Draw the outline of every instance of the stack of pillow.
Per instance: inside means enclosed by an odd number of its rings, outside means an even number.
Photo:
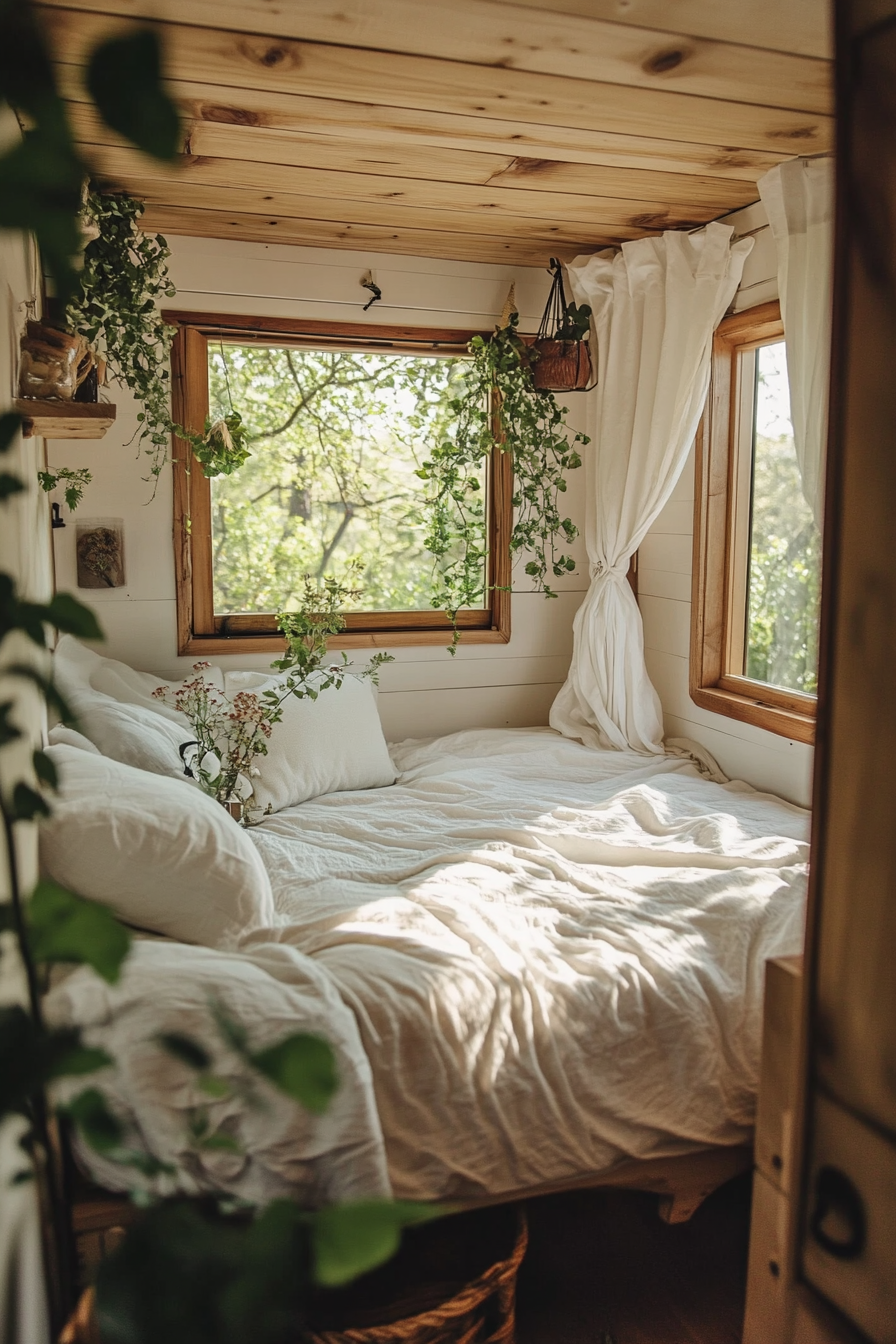
[[[80,731],[58,726],[50,731],[50,753],[60,776],[60,790],[52,802],[52,816],[41,824],[41,862],[45,874],[76,893],[109,905],[126,923],[185,942],[223,948],[235,946],[245,932],[272,924],[273,902],[269,878],[248,833],[185,775],[179,748],[193,736],[186,718],[151,696],[160,679],[102,657],[67,636],[61,639],[54,657],[55,682],[77,716]],[[322,794],[391,785],[395,778],[370,683],[348,675],[339,689],[332,688],[313,700],[286,699],[282,721],[274,726],[267,756],[256,758],[260,776],[254,780],[257,805],[276,812]],[[230,673],[211,668],[204,675],[227,694],[275,685],[277,678],[258,673]]]

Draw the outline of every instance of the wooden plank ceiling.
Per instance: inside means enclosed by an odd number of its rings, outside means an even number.
[[[170,233],[537,265],[661,230],[696,226],[757,199],[756,178],[780,159],[833,147],[832,86],[826,0],[454,0],[151,0],[51,0],[43,7],[78,137],[105,176],[147,201],[146,225]],[[177,169],[162,168],[125,147],[97,121],[82,84],[85,56],[96,39],[151,9],[163,38],[171,87],[184,113],[185,141]]]

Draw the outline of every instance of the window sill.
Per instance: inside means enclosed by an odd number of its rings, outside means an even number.
[[[217,634],[205,636],[190,635],[178,650],[181,655],[216,656],[246,654],[282,654],[285,646],[282,637],[271,634],[254,634],[226,635]],[[422,629],[348,633],[330,638],[327,643],[328,649],[400,648],[405,647],[438,646],[448,647],[451,643],[451,629],[420,630]],[[459,637],[459,644],[507,644],[510,639],[510,630],[482,628],[461,630]]]
[[[695,686],[690,687],[691,699],[700,707],[714,713],[739,720],[784,737],[811,745],[815,743],[815,720],[814,703],[810,697],[792,697],[806,702],[805,711],[771,704],[754,695],[716,685],[703,687]],[[762,687],[756,686],[757,693]]]

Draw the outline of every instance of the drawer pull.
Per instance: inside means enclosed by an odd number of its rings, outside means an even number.
[[[815,1201],[809,1224],[811,1234],[821,1248],[835,1258],[842,1260],[856,1259],[864,1251],[867,1238],[866,1216],[862,1198],[852,1181],[838,1168],[823,1165],[815,1176]]]

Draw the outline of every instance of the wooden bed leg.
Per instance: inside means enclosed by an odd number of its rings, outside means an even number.
[[[680,1191],[659,1197],[658,1210],[660,1218],[668,1224],[680,1224],[688,1221],[704,1201],[708,1192],[694,1190],[690,1191]]]

